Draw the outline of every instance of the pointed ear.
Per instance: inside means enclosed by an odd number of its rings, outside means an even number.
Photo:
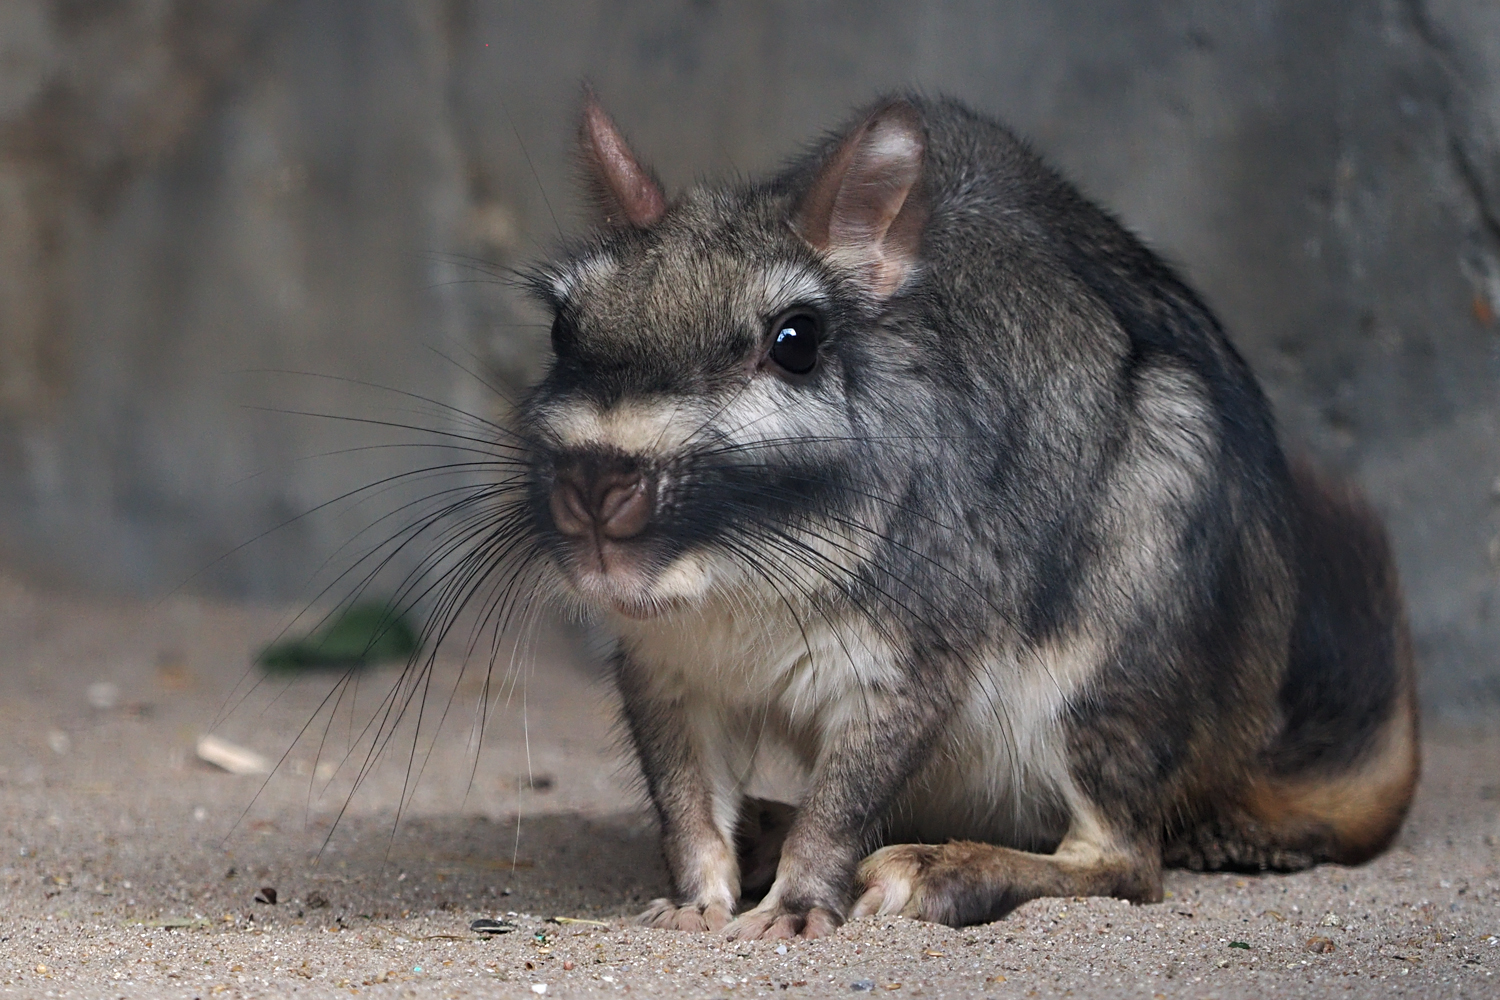
[[[645,228],[657,222],[665,212],[666,200],[660,184],[652,174],[640,164],[612,120],[588,89],[585,93],[579,143],[586,179],[607,223]]]
[[[854,269],[874,295],[882,300],[892,295],[915,267],[928,210],[921,183],[927,138],[918,110],[908,100],[896,100],[877,109],[839,145],[825,162],[793,215],[793,226],[813,248]]]

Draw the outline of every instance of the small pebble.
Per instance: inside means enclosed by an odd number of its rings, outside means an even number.
[[[479,918],[470,923],[470,928],[473,932],[486,935],[506,934],[516,930],[516,925],[506,920],[497,920],[489,918]]]
[[[255,751],[239,746],[211,733],[198,738],[195,749],[197,758],[236,775],[259,775],[271,773],[272,768],[268,759]]]
[[[875,984],[872,980],[865,979],[855,981],[850,984],[850,990],[857,992],[868,992],[874,989]]]
[[[775,952],[780,955],[784,955],[788,953],[788,949],[785,943],[777,945]]]
[[[118,706],[120,699],[120,690],[117,684],[106,681],[100,681],[89,685],[86,691],[86,698],[93,709],[100,711],[108,711]]]
[[[1306,940],[1305,947],[1308,952],[1319,954],[1324,954],[1333,952],[1337,947],[1332,940],[1323,936],[1314,936]]]
[[[543,983],[536,983],[531,985],[531,992],[538,994],[544,994],[547,992],[548,988],[547,984]]]
[[[266,886],[260,888],[253,898],[255,902],[270,905],[275,905],[278,900],[278,891],[273,887]]]

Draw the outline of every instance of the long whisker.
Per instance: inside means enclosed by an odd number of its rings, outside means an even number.
[[[774,542],[782,553],[791,557],[835,588],[850,606],[860,611],[883,638],[892,639],[883,616],[876,616],[859,597],[847,568],[780,526],[757,522],[757,529]],[[944,631],[941,626],[866,576],[858,579],[858,590],[868,589],[891,610],[897,611],[923,625],[934,637],[941,640]],[[949,645],[950,653],[973,679],[983,677],[983,669],[967,655]],[[803,527],[798,530],[851,555],[862,555],[841,541]],[[1014,728],[1005,708],[994,699],[987,699],[1003,731],[1013,733]],[[893,577],[892,581],[921,602],[926,600],[917,587]],[[1015,750],[1011,745],[1012,741],[1003,741],[1008,753],[1014,758]],[[1048,668],[1047,673],[1055,685],[1056,681]]]
[[[326,507],[364,492],[375,490],[382,485],[410,479],[415,479],[430,473],[433,469],[421,469],[398,474],[348,492],[316,506],[288,520],[278,527],[283,527]],[[432,518],[420,519],[416,524],[403,529],[394,536],[387,539],[370,552],[363,556],[326,586],[315,596],[309,606],[319,601],[359,568],[368,559],[381,548],[408,533],[419,534],[432,522]],[[259,687],[259,681],[236,699],[240,686],[253,670],[252,665],[226,696],[214,718],[215,726]],[[460,487],[451,490],[446,490],[420,498],[377,520],[376,525],[402,512],[409,507],[464,488]],[[338,548],[340,552],[375,526],[368,526]],[[278,529],[274,527],[236,548],[242,548]],[[299,615],[285,626],[281,633],[282,637],[303,616]],[[340,609],[336,607],[323,616],[318,625],[325,623]],[[324,567],[336,557],[335,553],[324,560]],[[441,511],[436,516],[440,519],[445,512]],[[364,589],[360,586],[354,596]],[[208,571],[209,565],[198,574]],[[219,558],[224,559],[235,550]],[[366,580],[373,578],[373,572]]]
[[[441,429],[401,423],[396,421],[312,411],[254,405],[247,404],[244,409],[287,415],[317,418],[331,421],[418,432],[496,449],[509,447],[489,439]]]
[[[323,381],[327,381],[373,389],[399,397],[423,403],[435,407],[438,411],[479,425],[481,429],[506,437],[515,436],[515,430],[441,400],[395,387],[358,378],[297,370],[267,368],[242,370],[237,374],[258,374],[287,375]]]

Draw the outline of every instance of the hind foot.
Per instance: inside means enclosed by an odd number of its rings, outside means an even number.
[[[1128,855],[1079,841],[1067,842],[1053,855],[1040,855],[987,844],[955,841],[940,845],[908,844],[883,848],[866,858],[857,871],[858,897],[850,915],[901,915],[956,926],[995,921],[1026,901],[1045,896],[1109,895],[1141,902],[1157,902],[1162,898],[1159,866],[1147,855]]]

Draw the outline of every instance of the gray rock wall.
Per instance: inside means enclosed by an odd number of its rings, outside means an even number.
[[[1407,582],[1429,704],[1454,708],[1500,699],[1500,5],[1484,0],[1295,0],[1185,4],[1121,0],[1024,0],[1014,3],[503,3],[466,0],[331,4],[313,0],[75,3],[17,0],[0,8],[0,539],[11,562],[76,584],[148,592],[188,585],[250,597],[297,595],[322,564],[348,566],[372,517],[433,491],[422,486],[322,509],[240,549],[235,546],[349,489],[454,454],[414,446],[434,436],[331,418],[376,418],[468,434],[473,425],[445,406],[487,415],[532,373],[544,329],[502,276],[581,224],[568,155],[580,82],[586,77],[670,184],[765,168],[883,88],[950,92],[1004,118],[1182,268],[1215,305],[1276,399],[1288,444],[1361,481],[1390,521]]]

